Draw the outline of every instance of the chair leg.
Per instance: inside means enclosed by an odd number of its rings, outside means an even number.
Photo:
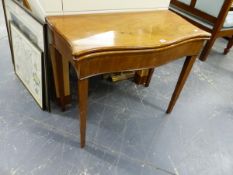
[[[229,40],[227,46],[224,51],[224,55],[228,54],[230,50],[233,45],[233,35]]]
[[[167,114],[171,113],[180,94],[183,88],[186,81],[195,61],[197,56],[188,56],[185,61],[181,72],[180,75],[180,76],[175,89],[172,96],[170,103],[166,112]]]
[[[203,50],[202,51],[202,52],[199,58],[201,61],[206,61],[209,54],[212,48],[212,47],[214,44],[216,40],[216,38],[217,37],[213,36],[211,38],[206,44]]]
[[[86,130],[87,110],[88,106],[88,79],[83,79],[85,80],[78,80],[78,93],[79,105],[80,123],[80,147],[83,148],[84,148],[85,144]]]

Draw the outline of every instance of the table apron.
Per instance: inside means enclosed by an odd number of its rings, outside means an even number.
[[[130,51],[117,51],[98,53],[94,53],[80,59],[75,62],[75,68],[79,79],[83,79],[91,77],[96,75],[114,72],[119,72],[133,70],[138,70],[142,69],[153,68],[166,64],[170,62],[181,58],[185,56],[193,56],[198,55],[205,41],[200,39],[197,40],[170,46],[168,48],[151,51],[153,50],[144,50],[136,51],[138,50]]]

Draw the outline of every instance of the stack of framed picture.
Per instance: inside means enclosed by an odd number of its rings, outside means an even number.
[[[34,16],[30,11],[23,6],[22,2],[15,0],[2,0],[5,16],[8,34],[9,42],[11,50],[12,56],[12,60],[15,72],[18,77],[27,89],[41,109],[46,110],[50,110],[50,103],[48,74],[48,70],[47,47],[47,31],[46,24],[42,21]]]

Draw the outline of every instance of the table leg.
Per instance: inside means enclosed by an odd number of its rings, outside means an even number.
[[[177,100],[180,94],[187,79],[190,72],[195,61],[197,56],[188,56],[185,61],[183,67],[178,81],[176,87],[174,91],[168,108],[166,112],[168,113],[168,114],[172,112],[173,108],[174,107]]]
[[[61,107],[62,111],[65,111],[65,93],[63,72],[63,67],[62,56],[55,48],[54,52],[55,50],[55,60],[56,68],[55,72],[56,71],[58,86],[57,86],[59,94],[60,100],[59,102]]]
[[[154,71],[154,67],[153,69],[149,69],[149,71],[145,85],[145,87],[149,87],[150,81],[151,83],[151,78],[152,78]]]
[[[149,69],[142,69],[144,70],[139,70],[135,72],[135,78],[134,82],[138,85],[145,85],[145,83],[146,83],[149,72]]]
[[[59,80],[62,74],[61,73],[58,69],[57,64],[57,59],[60,59],[61,56],[54,46],[50,44],[50,55],[52,66],[53,75],[54,81],[55,94],[55,98],[56,98],[59,105],[60,107],[61,105],[60,93],[59,86]],[[63,68],[62,67],[63,75],[63,80],[64,86],[63,84],[64,89],[63,106],[71,103],[70,87],[69,72],[69,63],[66,59],[62,58],[62,62]],[[61,66],[62,65],[58,66],[61,67]],[[58,57],[60,58],[55,58]],[[59,64],[61,64],[60,62]]]
[[[79,104],[80,122],[80,146],[82,149],[85,145],[86,127],[87,114],[88,98],[88,79],[83,79],[85,80],[78,80],[78,94]]]

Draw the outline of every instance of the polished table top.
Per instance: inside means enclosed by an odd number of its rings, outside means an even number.
[[[140,49],[157,48],[166,46],[184,41],[188,39],[204,37],[209,37],[209,34],[186,21],[171,11],[165,10],[156,11],[121,13],[93,14],[72,15],[64,16],[53,16],[47,17],[47,23],[61,36],[69,43],[72,54],[78,59],[78,56],[85,55],[91,52],[115,50]]]

